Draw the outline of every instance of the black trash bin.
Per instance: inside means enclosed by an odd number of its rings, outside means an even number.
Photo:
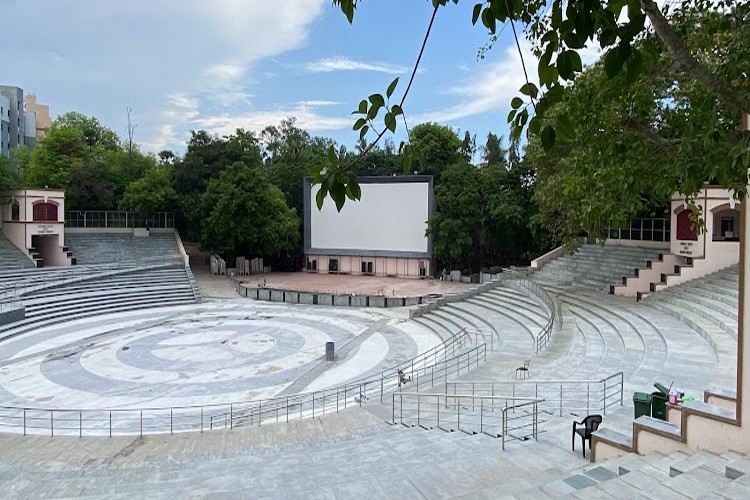
[[[659,383],[655,383],[654,386],[657,390],[651,394],[652,400],[651,416],[654,418],[666,421],[667,420],[666,407],[666,403],[668,399],[669,389],[665,386]]]
[[[651,416],[652,396],[651,394],[640,392],[634,392],[633,396],[634,408],[634,420],[644,415]]]

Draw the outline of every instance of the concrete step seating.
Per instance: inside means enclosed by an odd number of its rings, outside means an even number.
[[[148,237],[135,237],[130,233],[66,233],[66,245],[73,253],[78,264],[96,264],[108,262],[128,261],[161,257],[165,259],[179,258],[180,254],[174,233],[160,233],[152,231]]]
[[[743,454],[732,451],[719,455],[704,451],[700,451],[693,455],[678,453],[666,456],[661,454],[643,456],[632,453],[610,460],[595,464],[591,464],[572,470],[564,477],[550,482],[543,486],[522,491],[516,498],[544,498],[551,496],[566,498],[650,498],[654,499],[701,498],[738,499],[750,497],[750,459]]]
[[[10,338],[31,331],[42,326],[87,316],[146,308],[195,303],[196,299],[185,267],[177,265],[98,277],[38,290],[23,296],[26,312],[26,319],[0,327],[0,340]]]
[[[546,264],[541,270],[536,273],[535,280],[541,283],[571,285],[600,290],[608,289],[609,284],[621,284],[623,276],[632,276],[636,267],[645,267],[648,260],[657,260],[660,251],[656,249],[633,247],[590,245],[581,245],[575,254],[560,257]]]
[[[0,271],[26,269],[31,269],[36,268],[36,264],[31,260],[29,256],[25,254],[19,249],[0,231]]]
[[[22,441],[10,436],[0,437],[0,443],[10,451],[4,466],[5,477],[15,479],[14,489],[6,488],[7,498],[70,497],[123,497],[146,496],[152,498],[214,495],[218,497],[292,498],[482,498],[482,492],[494,492],[493,497],[541,485],[581,463],[580,454],[559,453],[559,449],[531,441],[520,445],[508,444],[508,451],[500,452],[498,441],[464,433],[389,426],[362,408],[294,423],[287,425],[236,429],[223,435],[155,436],[142,439],[103,439],[82,445],[80,440],[27,437]],[[516,453],[533,448],[539,459]],[[32,479],[19,484],[20,477]]]
[[[412,320],[432,330],[443,339],[465,328],[470,331],[479,330],[491,332],[496,336],[492,343],[496,348],[505,349],[506,345],[513,351],[522,351],[526,355],[534,351],[534,340],[549,318],[549,314],[544,306],[534,297],[527,292],[510,287],[499,286],[493,289],[474,296],[464,301],[451,302]],[[489,349],[490,343],[488,339],[487,344]]]

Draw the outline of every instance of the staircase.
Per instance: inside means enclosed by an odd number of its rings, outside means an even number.
[[[20,250],[0,231],[0,271],[31,269],[37,267],[34,261]]]
[[[72,251],[76,258],[77,264],[96,264],[121,261],[130,261],[147,259],[162,258],[166,260],[178,259],[181,257],[174,233],[160,233],[151,231],[149,237],[136,237],[131,233],[84,233],[66,232],[66,246]]]
[[[650,260],[654,261],[658,260],[660,249],[620,246],[594,245],[580,245],[577,252],[571,255],[565,255],[555,259],[550,262],[534,275],[534,280],[542,285],[567,286],[609,291],[610,285],[622,283],[623,277],[633,275],[635,268],[642,267]]]

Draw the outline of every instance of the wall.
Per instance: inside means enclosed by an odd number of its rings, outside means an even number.
[[[7,157],[9,156],[9,143],[10,121],[9,114],[10,100],[4,95],[0,94],[0,155]]]
[[[307,271],[307,261],[317,260],[317,274],[328,274],[330,260],[334,259],[338,260],[338,274],[342,274],[363,275],[361,266],[363,262],[371,262],[373,265],[373,273],[363,273],[367,275],[384,276],[411,277],[420,277],[419,271],[421,262],[425,270],[425,276],[431,276],[431,264],[429,259],[421,258],[411,258],[348,256],[326,255],[306,255],[305,266]]]

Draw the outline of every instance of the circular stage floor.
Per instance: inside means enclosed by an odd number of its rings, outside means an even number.
[[[0,406],[69,409],[134,408],[203,405],[251,400],[322,389],[355,380],[411,358],[437,345],[439,340],[435,334],[405,319],[403,311],[313,307],[252,302],[245,298],[192,305],[114,314],[72,321],[41,329],[0,344]],[[334,364],[324,361],[325,343],[334,341],[338,354]]]

